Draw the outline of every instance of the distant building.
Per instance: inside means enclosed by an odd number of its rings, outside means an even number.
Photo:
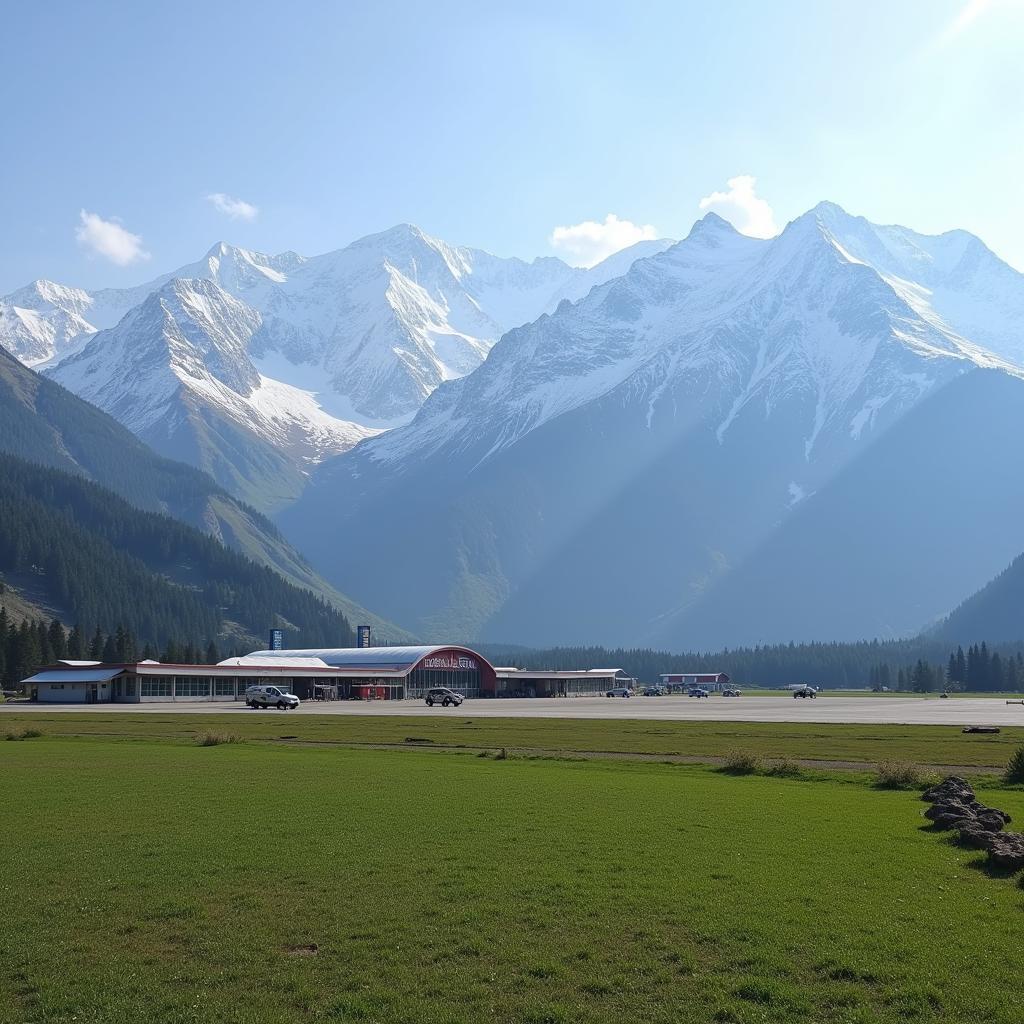
[[[729,687],[731,681],[729,676],[723,672],[713,672],[711,673],[664,673],[660,676],[663,686],[672,691],[684,690],[695,687],[711,690],[720,690]]]
[[[618,668],[579,670],[525,670],[498,666],[495,670],[497,681],[496,697],[558,697],[603,695],[610,689],[618,687],[635,687],[637,680]]]

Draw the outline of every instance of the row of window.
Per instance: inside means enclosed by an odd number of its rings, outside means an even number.
[[[142,677],[140,681],[141,685],[141,696],[146,697],[188,696],[194,697],[211,696],[211,679],[204,677]],[[234,679],[217,679],[215,694],[220,695],[232,696],[234,692]]]
[[[211,678],[207,677],[148,677],[142,676],[140,679],[141,697],[208,697],[212,695],[220,697],[234,697],[236,692],[236,681],[234,677]],[[249,678],[244,678],[237,681],[238,695],[244,694],[246,687],[257,681]]]

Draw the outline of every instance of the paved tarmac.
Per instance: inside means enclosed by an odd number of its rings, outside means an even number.
[[[617,698],[589,697],[557,699],[466,700],[460,708],[427,707],[421,700],[379,701],[306,702],[297,711],[252,710],[237,702],[199,702],[85,705],[57,705],[14,703],[0,704],[0,722],[4,713],[29,710],[45,713],[186,714],[403,716],[434,717],[624,719],[678,721],[808,722],[842,724],[903,724],[1024,726],[1024,704],[1007,704],[1004,698],[971,698],[838,696],[821,696],[814,699],[748,696],[727,699],[717,695],[704,699],[681,696]]]

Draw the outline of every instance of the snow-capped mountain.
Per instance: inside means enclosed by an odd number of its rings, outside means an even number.
[[[323,402],[335,413],[370,426],[390,426],[407,420],[440,383],[466,375],[480,365],[492,345],[506,330],[533,320],[565,298],[583,293],[632,260],[629,251],[608,267],[581,270],[552,257],[528,262],[495,257],[479,250],[449,245],[409,225],[402,225],[358,241],[342,250],[307,260],[276,288],[261,287],[259,296],[245,297],[264,313],[264,323],[253,344],[253,355],[283,380],[305,382],[314,373],[324,381]]]
[[[248,346],[263,322],[260,314],[209,279],[173,278],[129,311],[115,327],[99,332],[78,351],[46,374],[119,420],[159,452],[203,468],[235,493],[268,510],[296,497],[303,485],[305,467],[327,455],[345,450],[374,432],[358,425],[343,422],[323,412],[309,393],[261,376],[249,357]]]
[[[426,636],[445,634],[539,644],[563,642],[652,643],[677,648],[768,640],[896,634],[919,628],[989,578],[1017,552],[1024,493],[1014,474],[1016,436],[1024,423],[1024,379],[1008,357],[1014,340],[997,320],[983,346],[939,296],[938,277],[967,296],[957,309],[976,309],[971,283],[1002,280],[1004,266],[980,244],[918,237],[933,283],[911,285],[859,240],[866,224],[825,203],[799,218],[771,242],[745,238],[713,214],[702,219],[683,242],[632,265],[627,273],[500,339],[478,371],[437,387],[413,421],[324,464],[297,505],[281,514],[281,523],[326,574],[353,583],[363,599]],[[972,500],[971,474],[981,465],[993,470],[986,501]],[[379,573],[380,549],[403,567],[401,588]],[[891,254],[898,231],[871,227]],[[338,531],[362,538],[359,545],[336,545]],[[937,547],[942,536],[957,536],[955,551]],[[1007,293],[1024,281],[1008,268]]]
[[[30,367],[42,366],[66,353],[77,341],[94,333],[96,329],[86,316],[92,304],[92,297],[84,290],[62,286],[46,280],[38,280],[0,300],[0,345]]]
[[[271,256],[217,242],[202,259],[137,287],[86,291],[40,280],[0,300],[0,343],[28,365],[44,370],[81,349],[92,334],[113,326],[159,288],[176,279],[207,279],[262,315],[251,352],[272,379],[315,393],[319,404],[340,418],[371,427],[390,426],[408,419],[437,384],[475,370],[500,334],[555,308],[564,298],[578,299],[592,287],[622,273],[636,259],[668,247],[670,240],[642,242],[589,269],[571,267],[555,257],[529,261],[495,257],[480,250],[449,245],[409,225],[402,225],[355,242],[343,249],[308,259],[291,251]]]
[[[138,287],[84,291],[40,280],[0,301],[0,345],[115,416],[155,447],[210,471],[223,485],[265,510],[296,497],[312,464],[386,428],[408,420],[437,385],[475,370],[500,335],[621,272],[637,257],[666,248],[668,241],[643,242],[586,271],[556,259],[510,260],[435,240],[411,225],[403,225],[310,260],[291,252],[270,256],[219,243],[200,260]]]
[[[1024,276],[998,258],[979,238],[965,231],[956,230],[930,237],[897,225],[875,226],[862,217],[851,217],[835,204],[823,203],[817,208],[819,221],[849,257],[872,266],[923,319],[984,347],[1008,360],[1024,367]]]

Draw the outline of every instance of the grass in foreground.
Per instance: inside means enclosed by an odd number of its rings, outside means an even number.
[[[1013,754],[1024,742],[1024,728],[1005,728],[998,734],[964,734],[958,726],[844,725],[808,723],[684,722],[621,720],[524,719],[490,719],[461,717],[457,711],[433,718],[293,715],[275,712],[251,712],[241,709],[222,715],[169,713],[57,713],[5,710],[0,717],[0,732],[34,728],[53,736],[178,740],[193,743],[205,733],[232,734],[244,740],[351,744],[427,744],[478,749],[576,753],[619,753],[695,757],[725,757],[737,750],[761,759],[800,759],[855,762],[872,765],[882,761],[906,761],[923,766],[940,765],[987,767],[1001,772]]]
[[[1017,959],[1024,895],[1014,883],[974,869],[980,857],[921,829],[920,804],[912,794],[883,792],[859,785],[729,776],[701,768],[613,762],[563,762],[241,744],[77,742],[44,738],[0,746],[5,787],[3,905],[0,927],[0,1007],[4,1020],[51,1022],[224,1022],[339,1021],[552,1024],[560,1022],[855,1022],[1019,1020]],[[1002,791],[991,801],[1022,816],[1024,792]]]

